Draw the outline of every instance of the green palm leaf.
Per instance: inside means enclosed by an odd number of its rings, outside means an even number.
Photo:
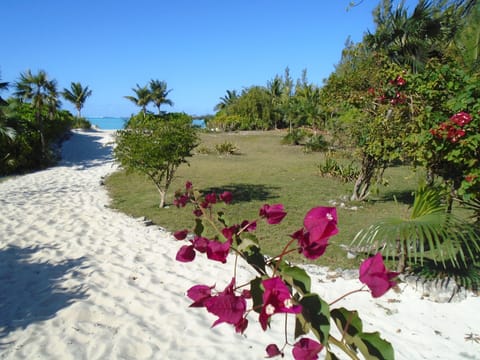
[[[366,247],[372,250],[380,250],[385,257],[398,260],[398,270],[402,272],[407,264],[423,263],[424,259],[429,259],[435,263],[440,262],[444,265],[447,261],[458,267],[467,265],[468,260],[480,252],[480,233],[466,220],[456,217],[452,214],[446,212],[445,206],[441,201],[441,192],[433,188],[421,187],[416,193],[410,218],[393,218],[383,219],[357,233],[351,245]]]

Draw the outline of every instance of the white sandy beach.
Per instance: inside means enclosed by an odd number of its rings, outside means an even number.
[[[111,156],[112,131],[76,131],[70,140],[63,144],[63,161],[56,167],[0,182],[0,359],[261,359],[265,357],[265,346],[271,343],[283,344],[283,316],[273,317],[272,330],[263,332],[252,313],[249,326],[244,335],[235,334],[233,327],[225,324],[210,328],[216,318],[202,309],[187,308],[191,302],[184,294],[186,290],[196,284],[217,285],[221,290],[230,282],[233,263],[222,264],[205,260],[200,256],[192,263],[184,264],[174,260],[180,244],[172,240],[170,234],[155,226],[145,226],[140,222],[108,208],[109,199],[100,179],[116,169]],[[423,296],[421,289],[402,283],[399,292],[390,291],[381,299],[372,299],[368,293],[353,294],[336,305],[359,310],[366,331],[377,330],[394,345],[396,359],[457,359],[480,360],[480,342],[466,341],[466,335],[480,336],[480,298],[470,293],[465,300],[449,303],[436,303]],[[330,278],[324,268],[307,267],[312,274],[313,288],[327,301],[332,301],[342,294],[362,286],[357,279]],[[248,280],[249,270],[242,268],[240,276]],[[291,350],[287,349],[286,358],[291,358]]]

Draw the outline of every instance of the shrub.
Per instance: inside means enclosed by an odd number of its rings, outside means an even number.
[[[294,130],[288,132],[282,139],[281,143],[285,145],[300,145],[301,143],[304,139],[306,135],[304,130],[302,129],[292,129]]]
[[[317,135],[312,135],[306,142],[304,146],[304,151],[305,153],[326,151],[328,148],[328,143],[321,134],[315,134]]]
[[[238,152],[238,148],[233,143],[226,141],[225,142],[218,144],[215,145],[215,149],[218,155],[233,155]]]
[[[74,129],[91,129],[92,125],[88,120],[82,117],[78,118],[78,117],[74,119],[71,126]]]
[[[359,173],[359,169],[355,166],[354,166],[352,162],[347,165],[341,165],[334,159],[329,156],[327,156],[324,163],[317,165],[321,176],[324,177],[328,176],[338,178],[345,182],[349,182],[354,180],[358,177]]]

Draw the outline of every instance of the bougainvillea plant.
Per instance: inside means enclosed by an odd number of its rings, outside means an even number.
[[[480,128],[478,116],[472,116],[469,112],[462,111],[455,114],[429,130],[427,141],[428,145],[426,148],[427,153],[428,165],[434,173],[441,176],[447,181],[451,181],[454,189],[458,191],[459,195],[466,199],[477,196],[480,186]]]
[[[311,292],[311,280],[305,270],[286,261],[285,255],[296,250],[309,259],[317,259],[326,251],[330,237],[338,233],[336,208],[330,207],[316,207],[307,212],[301,228],[291,234],[285,246],[277,256],[267,257],[261,251],[255,232],[258,222],[274,225],[280,223],[287,214],[282,204],[265,204],[259,211],[259,219],[247,220],[234,224],[228,224],[223,211],[214,212],[214,207],[220,203],[228,204],[233,200],[230,192],[220,194],[210,193],[203,196],[187,181],[184,191],[176,192],[175,205],[182,208],[191,202],[195,219],[195,228],[180,230],[174,233],[174,239],[185,242],[177,252],[176,259],[181,262],[192,262],[199,253],[214,261],[225,263],[233,257],[236,266],[239,257],[245,260],[253,269],[256,274],[247,284],[238,284],[236,267],[230,282],[222,289],[214,285],[196,285],[187,290],[186,294],[192,301],[191,307],[204,308],[217,318],[212,326],[224,323],[232,325],[236,332],[243,333],[255,317],[264,331],[269,329],[272,317],[281,314],[295,316],[294,341],[290,341],[286,331],[282,345],[270,344],[266,345],[266,357],[284,356],[286,347],[291,346],[293,358],[297,360],[318,359],[318,355],[323,352],[326,359],[338,359],[334,352],[340,350],[352,359],[369,358],[394,359],[393,348],[389,342],[381,338],[378,332],[364,332],[357,311],[331,307],[339,300],[356,292],[370,291],[373,297],[380,297],[396,285],[395,278],[398,274],[387,270],[380,253],[360,263],[359,280],[365,285],[344,295],[329,304],[317,294]],[[341,335],[337,338],[329,331],[334,325]],[[214,231],[214,237],[205,237],[207,227]]]

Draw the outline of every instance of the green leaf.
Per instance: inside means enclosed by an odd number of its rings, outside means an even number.
[[[358,315],[357,310],[351,311],[344,308],[339,308],[331,311],[331,317],[333,318],[336,325],[345,340],[350,344],[354,344],[354,337],[362,332],[363,328],[362,322]]]
[[[254,311],[258,313],[262,312],[261,311],[261,308],[263,304],[263,293],[264,291],[261,285],[262,279],[263,278],[257,277],[250,281],[250,292],[252,296],[253,306]]]
[[[310,330],[310,328],[306,321],[304,317],[300,315],[299,317],[297,314],[295,322],[295,331],[294,335],[295,339],[307,334]]]
[[[311,280],[309,276],[305,270],[296,266],[292,266],[284,262],[279,268],[280,272],[282,276],[286,282],[300,290],[301,293],[304,294],[310,293],[311,289]]]
[[[195,220],[196,224],[194,230],[195,235],[200,236],[201,236],[204,230],[204,226],[201,219],[197,218]]]
[[[310,294],[312,293],[306,295],[299,301],[302,306],[302,313],[297,315],[300,322],[303,322],[303,329],[305,330],[310,329],[323,345],[327,346],[330,328],[330,316],[329,305],[316,294]]]
[[[358,348],[362,354],[366,359],[377,360],[394,360],[394,351],[392,345],[387,341],[381,338],[378,332],[372,333],[362,333],[357,335],[354,339],[354,343]]]

